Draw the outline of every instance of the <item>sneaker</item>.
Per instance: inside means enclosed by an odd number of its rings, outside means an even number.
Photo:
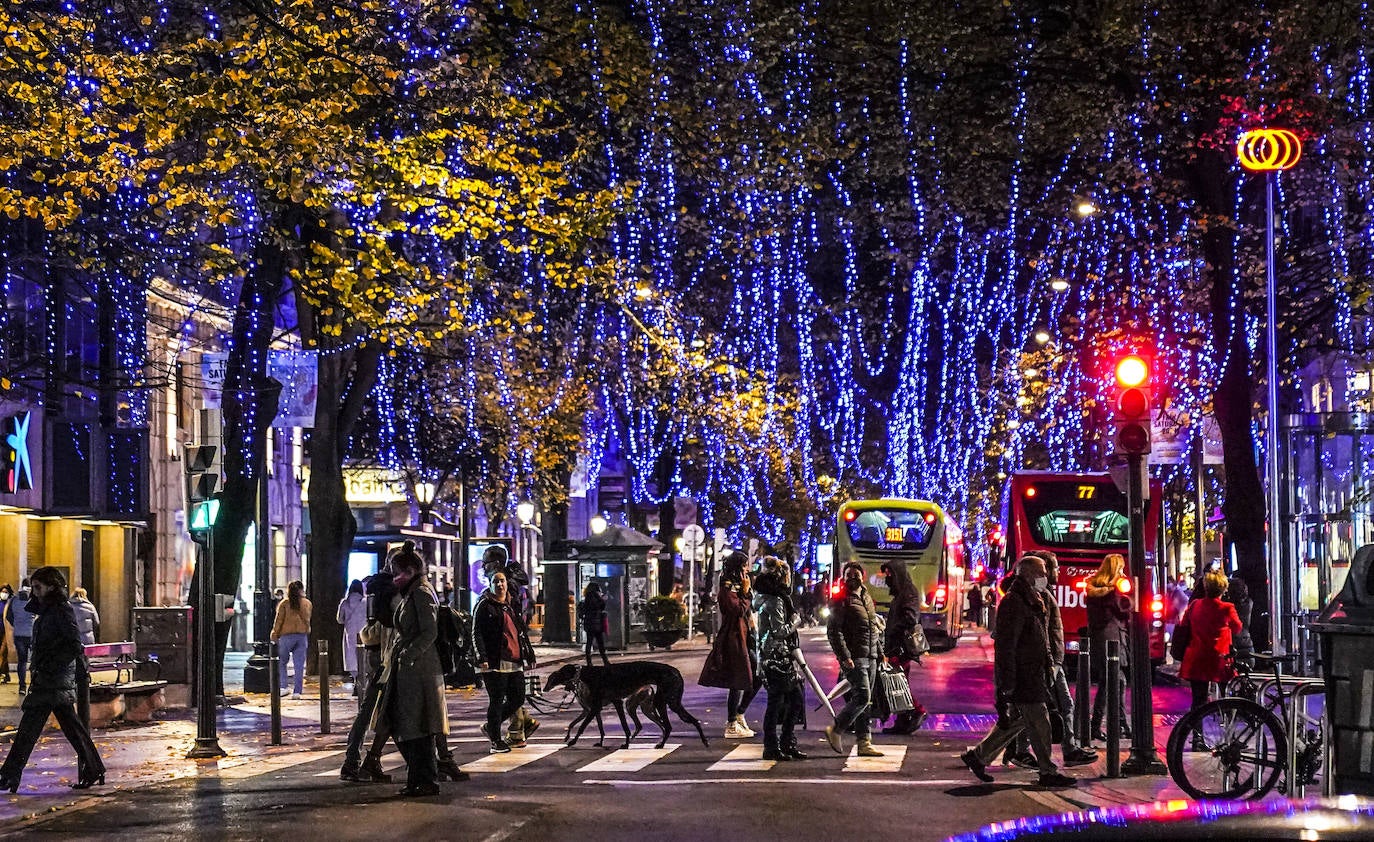
[[[732,720],[726,727],[723,735],[725,739],[744,739],[749,736],[739,728],[737,721]]]
[[[289,697],[293,700],[299,700],[303,695],[299,692],[292,692]]]
[[[508,732],[505,741],[511,748],[524,748],[527,744],[522,732]]]
[[[290,688],[279,688],[278,695],[283,698],[288,698],[291,694]]]
[[[825,727],[825,736],[826,740],[833,751],[838,754],[844,754],[843,749],[842,736],[833,724]]]
[[[736,718],[735,723],[739,731],[747,738],[755,736],[756,732],[749,727],[746,720],[742,715]]]
[[[885,754],[873,746],[870,740],[858,740],[856,752],[859,757],[883,757]]]
[[[523,733],[524,740],[527,740],[535,733],[540,726],[540,722],[530,716],[526,721]]]
[[[511,750],[511,746],[501,739],[491,740],[490,749],[490,753],[494,754],[503,753],[509,753]]]
[[[993,776],[987,773],[986,766],[979,758],[971,748],[960,755],[960,759],[979,780],[986,783],[992,783],[994,780]]]
[[[1094,750],[1082,748],[1077,748],[1071,751],[1065,752],[1063,757],[1065,765],[1070,766],[1074,766],[1083,765],[1095,762],[1099,757],[1098,753]]]
[[[1041,772],[1036,784],[1043,787],[1058,788],[1071,787],[1076,786],[1077,782],[1076,778],[1068,776],[1056,771],[1056,772]]]

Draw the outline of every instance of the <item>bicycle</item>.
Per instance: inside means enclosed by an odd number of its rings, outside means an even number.
[[[1294,661],[1297,655],[1252,654],[1257,663],[1267,663],[1274,669],[1273,681],[1256,682],[1248,665],[1237,664],[1238,675],[1225,685],[1226,696],[1203,705],[1182,717],[1171,731],[1165,754],[1171,777],[1192,798],[1259,799],[1278,786],[1282,792],[1314,782],[1322,763],[1322,721],[1309,715],[1302,700],[1320,684],[1311,680],[1289,681],[1290,688],[1286,690],[1279,664]],[[1290,705],[1298,705],[1298,734],[1289,733]],[[1288,764],[1293,763],[1296,781],[1288,780]],[[1294,749],[1290,759],[1290,738]]]

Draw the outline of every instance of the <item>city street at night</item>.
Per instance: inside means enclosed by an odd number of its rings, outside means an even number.
[[[560,740],[571,711],[538,715],[542,726],[526,748],[491,756],[476,724],[486,702],[483,693],[450,692],[451,742],[457,760],[472,776],[467,783],[445,783],[438,797],[403,801],[395,799],[405,768],[392,748],[382,763],[399,777],[389,786],[340,783],[341,736],[351,705],[335,702],[335,735],[317,735],[317,699],[284,702],[285,746],[265,747],[266,718],[255,704],[222,715],[228,757],[218,762],[181,760],[195,729],[174,722],[97,736],[102,748],[116,748],[107,785],[76,795],[61,780],[73,767],[70,754],[55,733],[40,745],[41,762],[28,773],[20,795],[0,797],[0,832],[30,831],[66,837],[261,839],[307,838],[368,839],[385,827],[390,838],[490,840],[606,839],[695,840],[726,831],[761,840],[827,839],[861,826],[869,838],[932,840],[1018,817],[1180,796],[1167,778],[1103,780],[1103,762],[1069,770],[1083,779],[1078,788],[1050,791],[1034,786],[1035,772],[994,766],[995,784],[978,783],[956,757],[992,725],[990,642],[982,632],[965,638],[954,651],[927,656],[913,678],[916,694],[932,714],[914,736],[875,735],[884,758],[841,757],[829,751],[818,731],[826,716],[808,692],[811,728],[801,734],[807,761],[776,763],[761,761],[761,739],[721,739],[723,692],[695,685],[705,649],[701,644],[654,655],[682,670],[687,679],[686,707],[706,723],[710,747],[702,747],[691,728],[675,721],[672,741],[660,752],[652,748],[658,734],[651,723],[629,751],[617,750],[621,732],[610,707],[605,713],[608,749],[595,747],[595,723],[573,748]],[[821,628],[802,633],[808,659],[827,688],[835,667]],[[1156,688],[1157,721],[1172,723],[1187,691],[1168,686]],[[762,693],[751,709],[749,720],[758,729],[764,701]]]

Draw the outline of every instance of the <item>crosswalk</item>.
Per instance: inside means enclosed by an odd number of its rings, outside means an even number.
[[[536,764],[561,752],[587,754],[586,747],[570,747],[560,740],[551,738],[543,740],[532,739],[526,746],[507,753],[487,754],[459,765],[466,773],[488,775],[510,773]],[[610,751],[574,768],[576,773],[587,775],[625,775],[644,771],[668,758],[684,746],[680,743],[669,743],[660,749],[648,744]],[[763,744],[755,742],[731,745],[725,754],[705,761],[704,774],[732,776],[749,773],[767,773],[780,766],[803,767],[795,764],[763,759]],[[900,774],[906,758],[908,746],[899,744],[879,745],[884,757],[860,757],[854,748],[843,760],[840,774]],[[382,768],[389,773],[404,772],[404,762],[399,753],[392,751],[382,756]],[[465,744],[476,742],[481,738],[450,737],[457,756],[467,753]],[[821,745],[812,757],[821,761],[838,759]],[[313,773],[315,778],[338,777],[337,767]],[[816,771],[833,771],[833,764],[819,763],[812,767]],[[330,758],[342,752],[328,752]],[[312,759],[323,759],[325,752]]]

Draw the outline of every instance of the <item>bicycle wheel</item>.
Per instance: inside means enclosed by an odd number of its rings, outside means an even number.
[[[1242,673],[1234,677],[1223,686],[1222,691],[1222,697],[1241,698],[1255,701],[1258,694],[1258,686],[1250,674]]]
[[[1172,730],[1167,746],[1166,757],[1171,777],[1190,797],[1219,799],[1260,798],[1271,790],[1283,772],[1287,754],[1287,739],[1282,724],[1274,714],[1253,702],[1237,698],[1224,698],[1204,705],[1186,714]]]

